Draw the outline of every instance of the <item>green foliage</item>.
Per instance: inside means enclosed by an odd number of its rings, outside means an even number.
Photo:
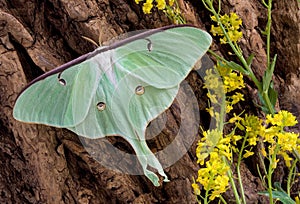
[[[273,191],[272,190],[273,197],[274,199],[278,199],[280,201],[284,204],[295,204],[297,203],[293,200],[291,198],[282,188],[280,184],[281,183],[276,182],[275,181],[274,186],[277,189]],[[258,193],[261,195],[264,195],[269,197],[269,192],[267,191],[266,191]]]
[[[215,142],[214,148],[206,136],[208,131],[203,132],[204,136],[200,141],[197,148],[196,153],[199,162],[206,167],[212,159],[211,154],[215,152],[219,147],[221,141],[228,141],[222,145],[222,149],[231,154],[238,154],[238,160],[236,165],[237,179],[233,177],[233,173],[231,168],[228,170],[229,180],[236,199],[236,203],[246,203],[240,171],[240,165],[243,158],[247,158],[255,153],[251,150],[259,143],[263,143],[260,154],[265,158],[269,160],[269,166],[264,169],[266,181],[267,194],[270,198],[270,203],[273,203],[274,198],[280,199],[283,202],[288,202],[292,200],[282,189],[274,191],[272,184],[272,174],[279,160],[277,156],[281,156],[285,161],[287,167],[291,167],[291,162],[294,158],[290,156],[294,151],[296,154],[296,159],[300,148],[300,143],[299,134],[285,131],[285,127],[294,126],[297,122],[295,117],[287,111],[280,111],[275,114],[275,104],[277,100],[277,93],[273,87],[272,78],[276,63],[277,55],[275,55],[273,61],[270,60],[270,40],[271,10],[272,0],[262,3],[267,7],[269,16],[265,32],[267,39],[267,59],[265,72],[261,83],[254,74],[251,68],[252,61],[255,56],[252,53],[246,60],[244,57],[240,48],[237,43],[242,36],[238,30],[241,22],[236,14],[224,15],[219,14],[221,9],[220,2],[217,12],[214,8],[213,0],[202,0],[205,7],[213,14],[212,19],[218,26],[212,25],[211,31],[214,36],[221,36],[220,44],[229,44],[233,51],[240,61],[241,65],[235,62],[229,62],[211,51],[209,52],[219,60],[215,73],[219,74],[223,81],[223,88],[226,95],[222,101],[210,93],[214,92],[208,88],[220,89],[215,87],[210,87],[206,85],[207,84],[215,83],[216,79],[210,82],[213,77],[206,78],[204,87],[208,89],[208,95],[211,103],[221,102],[218,114],[210,108],[208,110],[211,116],[215,118],[218,130],[223,130],[225,125],[229,123],[235,124],[232,132],[227,135],[221,134],[219,142]],[[241,73],[253,80],[257,87],[262,109],[266,114],[265,118],[261,119],[256,116],[246,114],[241,118],[242,113],[238,116],[234,113],[232,118],[227,121],[223,121],[224,115],[233,109],[233,105],[243,99],[242,93],[233,93],[244,86],[236,86],[240,80],[235,77],[239,76],[232,71]],[[228,161],[229,168],[231,167],[232,157],[227,154],[219,152],[219,156]],[[204,203],[208,203],[216,197],[220,197],[223,202],[225,202],[221,195],[215,195],[208,200],[206,196],[199,195],[204,201]],[[237,128],[244,133],[242,135],[236,135]],[[214,193],[213,188],[210,189],[204,188],[207,192]],[[192,186],[196,193],[197,187],[195,181]],[[240,192],[238,194],[235,179],[239,186]],[[219,68],[222,66],[227,68],[227,72]],[[237,147],[236,142],[241,141],[241,146]],[[299,160],[294,159],[293,166]],[[268,151],[265,150],[264,146],[268,146]],[[227,78],[225,74],[232,73]],[[197,179],[200,185],[204,185]],[[225,87],[229,85],[230,89]],[[198,174],[198,178],[202,176]]]

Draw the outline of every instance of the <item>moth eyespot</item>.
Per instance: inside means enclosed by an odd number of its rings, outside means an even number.
[[[151,52],[153,47],[152,44],[151,40],[147,38],[146,39],[144,39],[148,41],[147,48],[149,52]]]
[[[107,105],[103,102],[98,102],[97,104],[97,108],[100,112],[101,111],[105,110],[106,106]]]
[[[58,75],[58,82],[63,86],[67,85],[66,84],[66,81],[62,78],[61,77],[62,72],[61,71]]]
[[[137,95],[143,95],[145,91],[145,88],[144,87],[139,85],[139,86],[136,87],[135,92]]]
[[[66,81],[64,79],[60,78],[59,80],[58,78],[59,83],[63,86],[67,85],[66,84]]]

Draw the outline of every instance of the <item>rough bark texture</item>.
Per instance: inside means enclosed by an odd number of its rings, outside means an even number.
[[[74,1],[58,0],[0,0],[0,110],[0,203],[196,203],[195,198],[192,193],[191,185],[192,177],[196,175],[198,167],[196,164],[195,153],[196,140],[188,153],[172,166],[165,170],[171,181],[155,188],[144,176],[134,176],[118,173],[104,167],[92,158],[83,147],[77,136],[65,130],[38,125],[26,124],[15,121],[12,116],[13,105],[18,94],[27,83],[40,74],[79,56],[96,48],[80,36],[86,36],[98,42],[99,33],[103,42],[122,33],[139,29],[154,28],[169,24],[168,19],[160,12],[155,11],[150,15],[143,15],[140,6],[136,5],[133,0],[78,0]],[[300,47],[299,4],[293,0],[278,0],[274,3],[272,35],[272,53],[278,53],[278,60],[275,79],[276,88],[280,94],[279,105],[299,116],[300,104],[299,81],[300,69]],[[252,64],[256,74],[261,75],[265,68],[266,54],[264,50],[264,38],[260,31],[264,29],[266,21],[266,11],[259,1],[237,0],[224,0],[224,12],[236,11],[243,20],[243,28],[244,38],[241,43],[245,55],[255,53],[256,57]],[[245,186],[246,195],[249,203],[265,203],[264,199],[256,194],[263,189],[256,172],[255,157],[242,165],[242,175],[246,179]],[[198,26],[204,29],[210,27],[209,14],[201,5],[200,1],[180,1],[179,3],[187,22]],[[168,122],[164,130],[159,137],[152,139],[149,144],[153,151],[161,149],[174,139],[178,125],[178,111],[176,103],[167,112]],[[201,89],[201,82],[193,73],[187,78],[194,88],[199,101],[199,106],[201,110],[205,109],[203,93]],[[256,97],[252,90],[253,84],[249,82],[248,87],[249,97],[245,105],[255,111],[252,101]],[[274,178],[284,183],[288,170],[280,167]],[[128,149],[125,142],[116,137],[109,142],[116,144],[120,141],[121,147]],[[226,55],[229,50],[213,45],[215,49]],[[292,192],[300,190],[299,180],[292,188]],[[225,196],[229,201],[234,197],[230,191]],[[205,118],[201,118],[203,123],[207,122]]]

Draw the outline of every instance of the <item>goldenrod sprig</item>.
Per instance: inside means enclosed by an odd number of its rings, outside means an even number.
[[[176,24],[183,24],[185,23],[185,19],[182,17],[181,12],[178,5],[177,0],[167,0],[169,1],[163,0],[135,0],[135,3],[138,4],[141,2],[144,2],[142,8],[144,14],[149,14],[151,13],[153,8],[155,7],[159,10],[163,11],[167,17],[171,20]]]
[[[224,115],[234,108],[231,107],[243,99],[243,95],[240,93],[236,93],[232,94],[234,90],[242,89],[244,86],[243,76],[235,72],[224,63],[218,62],[214,70],[210,69],[206,70],[206,75],[204,78],[204,86],[208,91],[207,95],[210,99],[210,107],[206,109],[216,121],[216,128],[211,130],[203,131],[203,137],[199,142],[196,150],[197,162],[203,166],[205,163],[205,168],[210,165],[211,159],[215,158],[211,155],[217,153],[222,160],[222,162],[228,166],[226,173],[227,179],[226,181],[231,183],[231,187],[238,202],[240,199],[230,167],[232,160],[232,153],[237,151],[236,144],[242,137],[234,134],[234,131],[227,135],[223,136],[224,125],[227,124],[224,117],[219,117]],[[223,191],[216,190],[216,182],[220,182],[216,178],[209,174],[210,177],[205,180],[213,179],[210,182],[214,182],[214,188],[210,185],[205,188],[206,194],[203,199],[205,203],[209,200],[216,198],[214,197],[220,197],[222,192],[225,192],[223,187]],[[233,120],[229,120],[233,123],[242,119],[242,118],[234,114]],[[202,178],[209,175],[203,175],[201,168],[198,173],[198,177],[202,175]],[[194,191],[197,191],[196,183],[193,185]],[[196,180],[203,186],[202,180]],[[226,97],[225,93],[231,93],[231,95]],[[210,159],[205,162],[208,157]],[[217,193],[221,194],[217,196]]]
[[[286,167],[291,167],[290,163],[292,159],[289,155],[294,149],[299,150],[300,144],[299,134],[291,132],[286,132],[284,129],[289,126],[293,126],[297,124],[296,116],[295,118],[290,112],[283,110],[274,115],[268,114],[266,117],[265,123],[264,130],[261,134],[263,141],[269,145],[268,151],[263,150],[263,155],[267,157],[270,163],[267,172],[267,181],[270,203],[273,203],[273,199],[272,174],[274,170],[277,166],[279,160],[277,159],[278,155],[281,155],[285,161]]]
[[[205,7],[213,14],[212,20],[218,23],[218,27],[212,26],[212,33],[221,33],[222,31],[224,37],[221,39],[221,43],[228,43],[242,64],[242,67],[236,64],[237,63],[232,63],[233,67],[250,77],[257,87],[260,95],[262,96],[261,101],[262,99],[262,104],[264,108],[263,111],[274,114],[275,113],[274,106],[277,97],[276,93],[271,86],[271,82],[272,78],[271,77],[273,73],[276,60],[276,55],[274,58],[273,62],[269,63],[271,58],[268,58],[268,67],[265,72],[265,76],[263,82],[259,81],[253,72],[251,68],[251,60],[247,61],[244,57],[242,52],[240,48],[237,43],[238,39],[240,36],[239,31],[235,30],[235,32],[228,30],[228,21],[223,19],[230,19],[229,15],[220,15],[219,11],[217,12],[214,8],[213,4],[214,0],[202,0]],[[231,28],[238,28],[240,22],[236,16],[232,15],[230,23],[232,24]],[[268,21],[268,25],[266,31],[269,33],[266,35],[270,37],[270,31],[269,27],[271,26],[271,21]],[[219,6],[218,10],[220,10],[220,1],[219,2]],[[268,12],[269,16],[272,14]],[[251,59],[254,57],[252,56],[249,58]],[[267,41],[267,44],[271,42]],[[271,0],[269,0],[270,5]]]

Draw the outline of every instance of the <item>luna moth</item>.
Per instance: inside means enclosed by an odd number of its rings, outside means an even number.
[[[143,169],[145,176],[149,178],[155,186],[159,186],[159,178],[155,173],[147,168],[149,166],[157,170],[160,175],[164,177],[164,181],[169,181],[159,161],[148,147],[145,138],[145,133],[148,123],[170,107],[178,91],[180,84],[209,48],[212,40],[208,33],[193,26],[182,25],[180,26],[169,26],[147,31],[114,43],[108,46],[100,47],[94,51],[58,67],[40,76],[27,85],[19,95],[16,101],[13,111],[14,118],[20,121],[41,124],[68,129],[80,136],[93,139],[117,135],[121,136],[132,146]]]

